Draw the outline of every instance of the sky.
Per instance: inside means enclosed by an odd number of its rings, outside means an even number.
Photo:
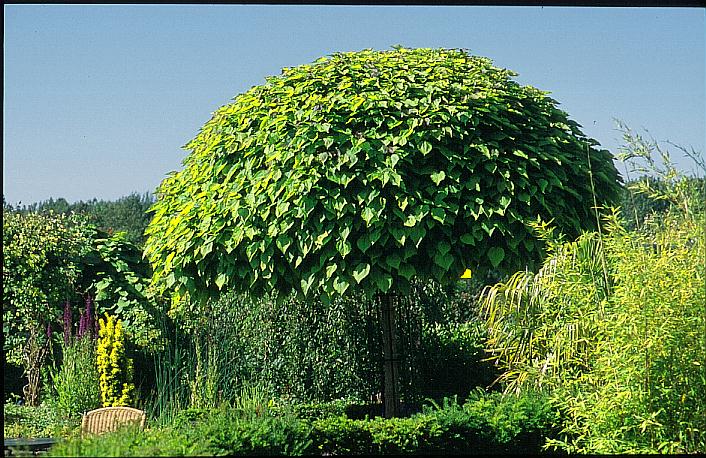
[[[182,148],[218,108],[251,87],[265,83],[265,77],[280,74],[282,68],[309,63],[326,54],[370,48],[385,51],[398,44],[412,48],[466,48],[472,54],[491,58],[496,66],[517,71],[516,81],[547,91],[574,120],[583,126],[583,131],[615,154],[623,142],[613,119],[620,119],[632,128],[660,141],[669,140],[703,155],[706,136],[706,10],[699,8],[603,8],[575,7],[235,5],[14,5],[4,6],[3,195],[12,206],[63,197],[70,202],[94,199],[114,200],[131,193],[153,192],[170,171],[179,170],[188,152]],[[676,164],[687,173],[695,171],[693,163],[672,147]]]

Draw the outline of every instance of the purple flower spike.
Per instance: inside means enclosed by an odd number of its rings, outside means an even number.
[[[85,312],[86,318],[85,328],[85,332],[92,333],[94,326],[94,319],[92,307],[92,300],[90,295],[87,295],[86,302],[86,308]]]
[[[46,331],[47,339],[50,340],[51,340],[52,334],[51,324],[49,321],[47,324]]]
[[[81,338],[84,336],[86,329],[86,316],[85,314],[81,314],[80,316],[78,334],[77,332],[77,337]]]

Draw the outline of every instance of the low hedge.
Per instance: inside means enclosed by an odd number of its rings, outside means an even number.
[[[443,454],[540,454],[546,437],[554,437],[557,431],[558,415],[543,395],[503,396],[497,393],[487,394],[474,393],[463,405],[447,398],[442,405],[424,406],[423,411],[409,417],[388,419],[380,417],[354,419],[341,412],[341,402],[335,403],[328,410],[320,405],[246,418],[233,409],[225,408],[190,413],[168,427],[137,431],[128,429],[96,438],[72,438],[57,445],[49,451],[51,456],[124,456],[300,455]],[[316,410],[327,413],[323,418],[311,418],[311,414]]]
[[[424,411],[407,418],[386,419],[378,417],[372,419],[356,420],[343,416],[324,418],[312,421],[312,445],[308,452],[312,454],[440,454],[541,453],[546,437],[554,436],[558,431],[558,413],[549,405],[545,396],[534,394],[519,396],[504,396],[498,393],[482,395],[475,393],[463,406],[447,399],[442,406],[425,407]]]

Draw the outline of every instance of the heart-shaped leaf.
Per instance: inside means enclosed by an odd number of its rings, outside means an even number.
[[[487,253],[488,259],[490,260],[491,264],[494,268],[497,268],[503,260],[505,256],[505,250],[501,247],[491,247]]]
[[[360,263],[353,269],[352,276],[359,285],[363,279],[367,277],[370,271],[370,264],[366,263]]]

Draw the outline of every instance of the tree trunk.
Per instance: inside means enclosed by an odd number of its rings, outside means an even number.
[[[26,405],[37,407],[39,404],[39,397],[41,386],[41,370],[49,350],[49,341],[44,342],[40,342],[41,327],[36,326],[30,329],[30,335],[24,348],[24,355],[25,363],[24,374],[28,379],[28,384],[23,387],[23,392]]]
[[[384,417],[389,418],[398,416],[399,398],[399,361],[397,349],[396,334],[396,313],[393,295],[388,293],[379,296],[382,316],[384,374]]]

